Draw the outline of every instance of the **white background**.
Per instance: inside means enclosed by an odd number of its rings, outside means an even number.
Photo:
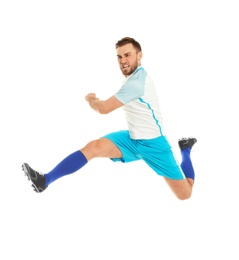
[[[1,170],[0,258],[5,260],[20,259],[31,259],[136,260],[217,259],[239,260],[238,244],[239,220],[238,207],[238,116],[239,56],[239,23],[237,1],[203,1],[134,1],[123,0],[61,1],[19,1],[3,0],[0,4],[0,102],[1,124],[0,132]],[[117,91],[121,85],[122,76],[117,64],[115,49],[115,42],[126,36],[133,37],[141,43],[143,50],[142,64],[151,75],[157,86],[166,132],[175,153],[180,161],[177,139],[186,136],[194,136],[199,140],[191,154],[196,174],[193,196],[187,201],[178,201],[162,179],[142,162],[128,164],[114,163],[107,159],[94,159],[77,173],[61,178],[41,194],[34,193],[21,169],[22,163],[26,162],[36,170],[47,172],[69,154],[79,149],[91,140],[113,131],[126,128],[123,112],[119,110],[107,115],[99,115],[90,109],[84,99],[86,93],[95,92],[102,99],[109,97]]]

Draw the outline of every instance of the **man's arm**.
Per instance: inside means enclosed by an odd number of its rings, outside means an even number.
[[[113,96],[106,100],[99,100],[99,98],[97,98],[95,93],[89,93],[85,98],[91,107],[93,109],[101,114],[107,114],[120,107],[124,105],[123,103],[118,100],[115,96]]]

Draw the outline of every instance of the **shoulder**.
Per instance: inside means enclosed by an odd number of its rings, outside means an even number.
[[[140,66],[140,67],[137,68],[134,73],[130,76],[129,77],[126,81],[125,83],[128,84],[126,83],[131,84],[133,83],[139,85],[144,85],[145,83],[146,77],[147,79],[148,74],[144,68]]]

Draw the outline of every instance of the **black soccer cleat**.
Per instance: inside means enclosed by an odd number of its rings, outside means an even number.
[[[183,139],[179,139],[178,143],[181,150],[186,149],[184,148],[189,147],[191,150],[193,146],[197,141],[197,139],[195,138],[181,138]]]
[[[25,174],[32,183],[32,186],[37,193],[39,193],[45,190],[48,187],[45,184],[45,179],[44,175],[34,170],[26,163],[25,162],[22,166],[22,170],[23,170]]]

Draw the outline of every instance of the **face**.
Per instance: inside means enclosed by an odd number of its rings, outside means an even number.
[[[129,43],[125,45],[116,49],[119,66],[123,74],[123,75],[127,76],[132,74],[137,68],[140,64],[140,63],[142,56],[142,52],[139,52],[137,53],[134,47],[131,43]]]

